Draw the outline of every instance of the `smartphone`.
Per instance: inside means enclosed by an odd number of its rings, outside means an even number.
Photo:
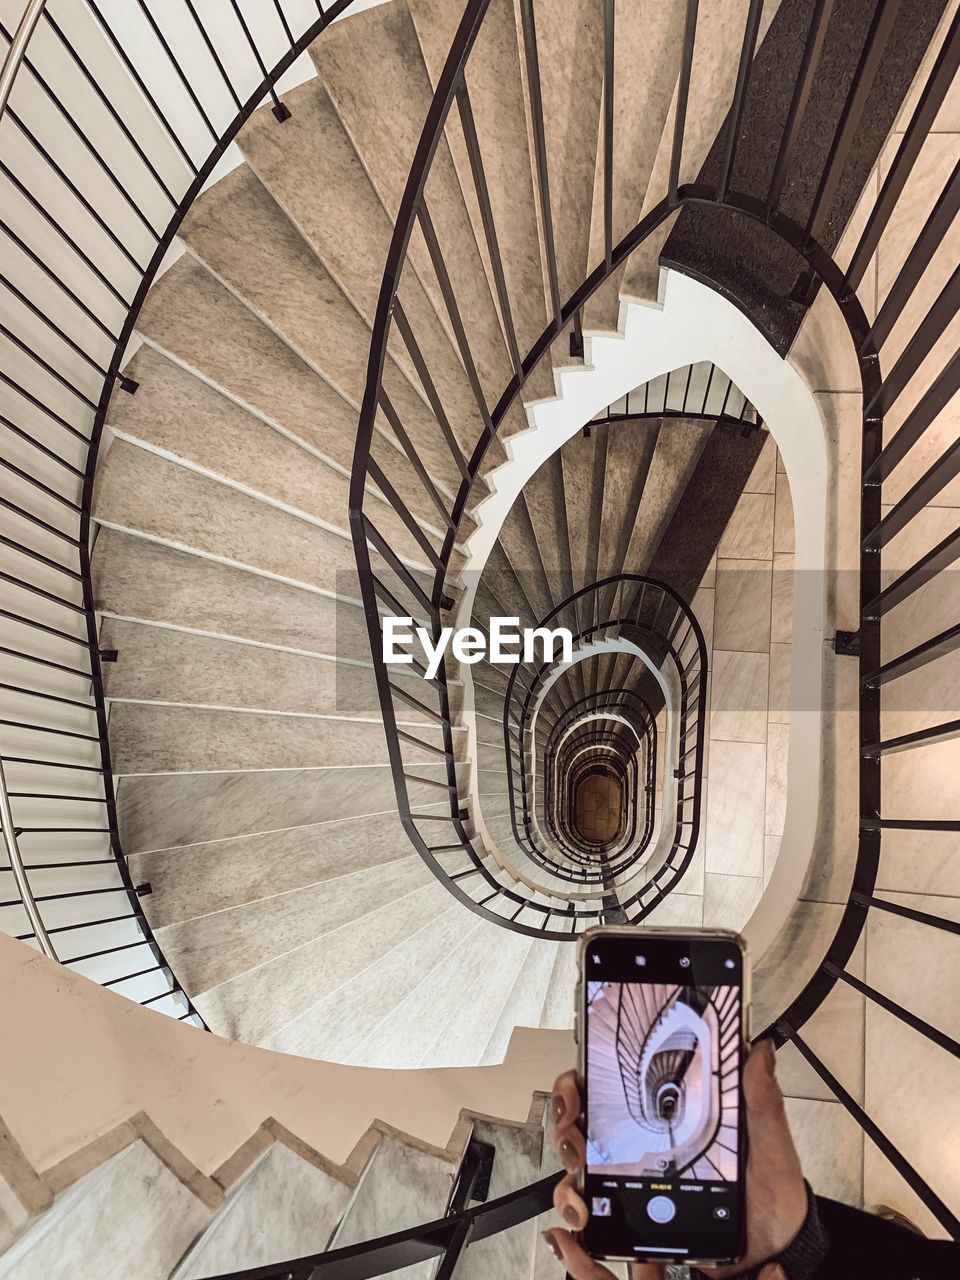
[[[749,974],[745,943],[736,933],[720,930],[678,930],[637,927],[601,927],[586,932],[580,940],[577,1028],[587,1158],[579,1186],[590,1216],[580,1239],[589,1254],[603,1260],[676,1262],[691,1265],[734,1263],[745,1251],[745,1130],[742,1077],[748,1034]]]

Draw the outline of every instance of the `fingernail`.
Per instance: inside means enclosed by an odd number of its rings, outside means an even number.
[[[562,1216],[567,1223],[576,1228],[579,1223],[579,1216],[575,1207],[567,1203],[562,1210]]]
[[[579,1155],[574,1145],[569,1140],[565,1140],[560,1143],[559,1152],[563,1165],[568,1172],[576,1172],[579,1166]]]
[[[557,1093],[552,1096],[552,1109],[553,1119],[555,1124],[559,1123],[563,1118],[565,1113],[565,1103],[563,1097]]]
[[[542,1232],[542,1238],[550,1248],[557,1259],[562,1261],[563,1257],[562,1253],[559,1247],[556,1243],[552,1235],[548,1232]]]

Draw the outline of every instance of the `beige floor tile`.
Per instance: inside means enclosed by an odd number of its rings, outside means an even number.
[[[790,670],[793,646],[789,643],[772,643],[770,653],[770,674],[768,700],[768,711],[769,719],[779,724],[788,724],[790,717]]]
[[[712,872],[761,877],[763,872],[763,839],[766,748],[763,744],[714,741],[711,746],[706,829],[706,870]]]
[[[767,735],[767,707],[769,676],[769,657],[762,653],[715,650],[711,697],[711,708],[709,732],[711,739],[746,742],[765,742]]]
[[[792,641],[793,631],[794,569],[794,557],[790,555],[775,555],[773,561],[773,572],[771,618],[771,642],[775,644],[788,644]]]
[[[703,900],[703,923],[705,927],[718,927],[740,931],[749,919],[759,901],[763,888],[762,877],[706,873]]]
[[[774,507],[773,497],[770,493],[745,492],[738,502],[718,546],[718,557],[723,558],[766,560],[772,557],[773,547],[772,543]]]
[[[788,479],[785,474],[777,475],[776,488],[776,500],[774,530],[774,552],[778,554],[791,554],[794,550],[794,524],[792,498]]]
[[[955,1207],[960,1199],[960,1158],[955,1137],[960,1127],[960,1062],[885,1011],[867,1002],[865,1109],[891,1142],[946,1204]],[[931,1234],[944,1234],[908,1194],[883,1157],[868,1145],[869,1154],[865,1169],[865,1201],[869,1204],[884,1203],[901,1210]],[[936,1099],[935,1107],[918,1106],[918,1099]],[[868,940],[868,981],[872,965],[871,944]]]
[[[770,494],[775,493],[778,453],[773,436],[768,431],[765,436],[763,447],[745,487],[744,491],[748,493],[761,493]]]
[[[817,1010],[798,1030],[805,1043],[836,1078],[859,1102],[863,1096],[863,1051],[864,997],[842,980],[838,980]],[[788,1041],[777,1053],[777,1075],[783,1091],[789,1096],[834,1101],[834,1095],[818,1073],[806,1060],[794,1044]],[[863,979],[864,942],[861,937],[847,967],[853,976]]]
[[[787,797],[787,776],[790,730],[787,724],[771,723],[768,728],[767,757],[766,765],[767,769],[765,812],[765,835],[783,835]]]
[[[840,1103],[788,1097],[786,1101],[787,1116],[805,1175],[816,1193],[849,1204],[861,1204],[862,1166],[862,1136],[858,1123]]]
[[[772,586],[773,582],[772,561],[754,561],[738,559],[718,559],[714,628],[714,646],[718,649],[767,653],[770,641]]]

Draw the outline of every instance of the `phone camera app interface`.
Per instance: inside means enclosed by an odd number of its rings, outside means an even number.
[[[587,1200],[591,1208],[591,1235],[604,1242],[605,1252],[621,1257],[642,1251],[665,1256],[729,1257],[736,1243],[740,1168],[741,987],[739,958],[723,946],[658,942],[641,951],[619,945],[605,964],[602,946],[592,953],[587,973]]]

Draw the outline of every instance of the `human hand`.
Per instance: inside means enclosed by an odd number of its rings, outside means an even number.
[[[746,1271],[781,1253],[799,1232],[807,1213],[807,1195],[800,1164],[786,1120],[783,1096],[775,1077],[775,1056],[772,1040],[762,1040],[753,1045],[745,1065],[743,1078],[748,1144],[746,1183],[747,1241],[745,1258],[733,1266],[703,1269],[705,1274],[720,1280]],[[576,1176],[585,1161],[585,1139],[579,1125],[581,1102],[576,1073],[570,1070],[555,1081],[552,1100],[554,1111],[554,1146],[568,1174],[554,1188],[554,1206],[570,1230],[554,1228],[542,1234],[574,1280],[616,1280],[611,1271],[588,1255],[571,1233],[585,1228],[589,1213],[576,1188]],[[645,1263],[632,1265],[631,1280],[663,1280],[666,1267],[657,1263]],[[783,1280],[784,1272],[773,1262],[760,1271],[758,1280]]]

